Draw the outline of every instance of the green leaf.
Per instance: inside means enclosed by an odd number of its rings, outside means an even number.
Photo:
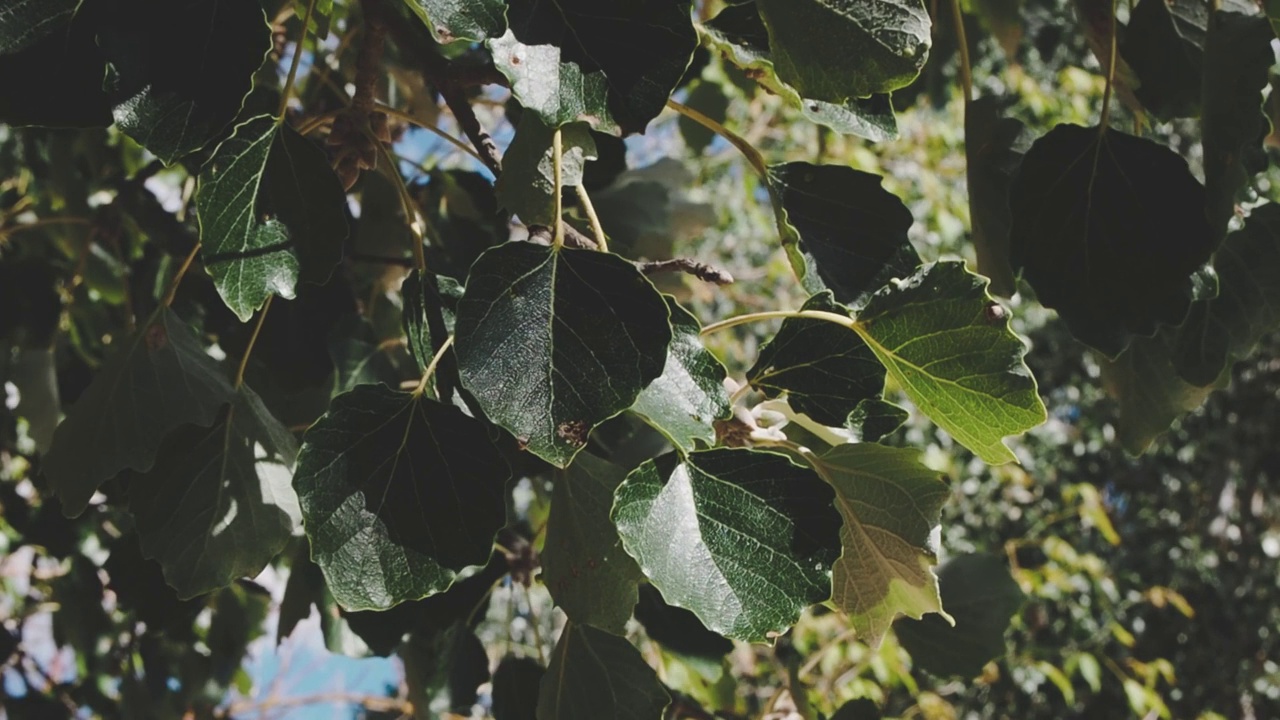
[[[400,380],[407,376],[390,354],[393,350],[383,347],[371,322],[362,315],[348,315],[338,319],[329,335],[328,342],[329,354],[334,363],[335,375],[333,394],[337,395],[349,391],[358,385],[381,383],[390,387],[398,387]]]
[[[1280,37],[1280,0],[1264,0],[1265,12],[1272,28],[1276,35]]]
[[[521,116],[518,128],[509,148],[503,156],[503,171],[495,186],[499,202],[528,225],[555,226],[555,166],[552,147],[555,130],[547,126],[534,113],[526,113]],[[581,185],[586,161],[596,159],[597,153],[589,126],[583,122],[572,122],[561,127],[562,141],[561,180],[564,187]]]
[[[686,657],[718,663],[734,649],[733,642],[710,630],[691,611],[667,604],[658,590],[650,584],[640,586],[639,600],[635,608],[635,618],[643,627],[648,638],[673,653]]]
[[[167,307],[151,322],[120,343],[120,349],[106,361],[55,432],[49,452],[43,459],[42,467],[51,488],[59,497],[68,518],[80,515],[99,486],[126,468],[145,472],[152,468],[166,434],[184,424],[208,426],[214,423],[219,410],[237,395],[216,361],[207,354],[192,330]]]
[[[457,309],[464,290],[453,278],[415,269],[406,279],[402,287],[404,303],[403,325],[409,348],[414,357],[419,375],[423,373],[444,342],[454,331]],[[453,391],[460,385],[456,361],[452,352],[447,352],[440,360],[431,381],[438,399],[447,400],[453,396]]]
[[[1199,386],[1210,386],[1221,377],[1231,361],[1248,356],[1262,337],[1280,324],[1280,205],[1267,204],[1253,210],[1242,229],[1230,234],[1215,254],[1214,263],[1219,289],[1217,296],[1194,304],[1186,322],[1177,333],[1172,360],[1180,376],[1188,383]]]
[[[1023,360],[1025,345],[1010,328],[1008,313],[985,293],[986,280],[967,271],[961,262],[940,262],[927,265],[905,280],[887,286],[871,298],[857,319],[856,329],[896,381],[921,411],[984,461],[993,465],[1016,460],[1001,439],[1006,436],[1019,434],[1045,421],[1047,413],[1038,395],[1035,381]]]
[[[540,720],[597,720],[601,718],[614,718],[618,720],[658,720],[671,699],[653,670],[644,660],[639,651],[624,638],[587,626],[570,622],[565,625],[540,685],[536,717]]]
[[[1204,213],[1205,191],[1191,174],[1184,159],[1165,146],[1116,131],[1061,124],[1036,141],[1025,157],[1010,196],[1012,265],[1021,270],[1043,306],[1056,309],[1077,339],[1113,358],[1123,351],[1134,335],[1151,336],[1161,324],[1181,324],[1190,306],[1194,274],[1208,259],[1215,242]]]
[[[769,167],[770,184],[784,212],[779,219],[780,231],[793,267],[811,294],[830,288],[839,303],[858,306],[892,278],[908,276],[921,262],[907,236],[913,222],[912,215],[900,199],[883,189],[881,176],[842,166],[794,162]]]
[[[116,126],[169,165],[213,140],[236,118],[253,84],[253,78],[272,47],[272,34],[262,7],[258,0],[195,0],[177,3],[156,3],[143,0],[123,0],[117,3],[98,31],[98,42],[108,62],[105,86],[112,98]]]
[[[520,104],[552,128],[583,119],[597,130],[627,134],[641,132],[660,113],[685,72],[697,43],[688,0],[558,0],[552,4],[535,0],[510,0],[508,7],[510,30],[501,37],[488,40],[497,67],[511,82],[512,92]]]
[[[909,418],[907,410],[895,404],[880,399],[870,398],[859,403],[846,421],[845,426],[856,435],[858,442],[878,442],[882,439],[902,426]]]
[[[703,344],[700,336],[701,326],[697,319],[670,296],[664,296],[671,317],[672,337],[663,373],[641,392],[631,410],[667,437],[678,448],[686,452],[694,450],[699,439],[709,445],[715,445],[714,420],[729,418],[731,411],[728,394],[724,385],[726,370],[720,362]]]
[[[833,603],[846,613],[860,641],[877,646],[897,615],[920,618],[925,614],[943,612],[932,567],[936,558],[929,541],[930,533],[939,525],[941,508],[949,496],[949,489],[938,473],[919,463],[917,450],[887,447],[873,443],[839,445],[821,455],[808,458],[819,475],[835,488],[836,506],[845,521],[840,535],[843,552],[832,568]]]
[[[931,20],[921,0],[757,0],[759,11],[769,31],[770,46],[779,77],[792,86],[803,96],[835,103],[905,87],[918,75],[927,58],[931,42]]]
[[[1269,162],[1261,143],[1270,130],[1270,124],[1263,110],[1263,90],[1267,87],[1275,56],[1271,43],[1274,38],[1266,19],[1229,12],[1216,12],[1211,21],[1205,53],[1204,106],[1201,125],[1208,218],[1216,242],[1227,234],[1229,220],[1235,216],[1236,198],[1256,174],[1266,169]]]
[[[661,374],[671,336],[667,307],[662,297],[633,265],[617,256],[588,250],[558,249],[514,241],[485,252],[473,266],[458,311],[455,349],[463,386],[472,394],[487,417],[516,436],[530,451],[558,467],[566,467],[585,444],[591,429],[633,405],[641,390]]]
[[[501,0],[467,0],[463,3],[456,0],[405,0],[406,4],[427,25],[436,41],[443,44],[458,40],[481,41],[502,35],[506,27],[506,4]]]
[[[624,469],[586,453],[579,455],[568,469],[556,475],[542,556],[543,580],[556,603],[573,622],[589,625],[622,636],[637,600],[637,586],[643,576],[635,562],[625,551],[610,516],[615,491],[627,476]]]
[[[992,555],[971,554],[956,557],[938,566],[938,579],[943,605],[955,624],[950,626],[941,616],[930,616],[919,620],[901,619],[894,624],[894,631],[903,647],[912,655],[913,663],[936,675],[974,677],[981,674],[986,663],[1006,653],[1004,635],[1012,616],[1024,602],[1024,594],[1010,573],[1005,560]]]
[[[254,577],[285,547],[299,518],[297,499],[290,484],[298,445],[289,431],[274,418],[251,389],[243,385],[219,422],[209,428],[187,426],[169,435],[152,470],[129,481],[129,508],[134,517],[144,556],[160,561],[167,582],[177,590],[180,598],[189,598],[231,584],[237,577]]]
[[[1210,12],[1209,4],[1195,0],[1143,0],[1132,10],[1123,41],[1119,46],[1120,54],[1137,75],[1140,83],[1135,92],[1144,107],[1156,116],[1164,120],[1198,116],[1200,112],[1204,51]]]
[[[670,604],[690,610],[710,629],[734,639],[764,643],[793,625],[805,608],[830,597],[829,571],[839,552],[839,516],[832,504],[833,492],[809,469],[793,464],[785,455],[742,449],[716,449],[689,453],[683,462],[673,453],[646,462],[630,474],[615,496],[613,518],[627,550]]]
[[[72,19],[82,0],[11,0],[0,13],[0,55],[8,55],[22,51],[68,24]]]
[[[965,136],[970,217],[978,272],[991,278],[991,292],[1002,297],[1011,297],[1018,289],[1010,263],[1010,238],[1011,213],[1009,203],[1013,178],[1032,139],[1023,123],[1015,119],[1001,117],[999,103],[993,95],[973,101],[965,112]]]
[[[761,350],[755,363],[747,372],[747,381],[771,398],[786,393],[790,405],[795,411],[805,413],[820,424],[839,427],[844,426],[849,416],[864,400],[878,398],[884,389],[885,370],[873,352],[857,334],[830,322],[804,318],[790,318],[783,323],[778,333]],[[847,310],[833,301],[829,290],[808,299],[801,309],[847,314]]]
[[[751,77],[770,92],[781,97],[791,106],[798,109],[809,120],[826,126],[840,133],[857,135],[878,142],[898,138],[898,129],[889,95],[881,93],[867,98],[851,98],[839,104],[803,97],[790,85],[778,78],[770,53],[768,31],[761,19],[754,0],[740,4],[728,5],[714,18],[702,26],[703,35],[709,44],[737,66],[750,73]]]
[[[364,385],[333,399],[329,411],[306,432],[294,482],[315,561],[320,565],[335,599],[347,610],[382,609],[444,591],[462,569],[487,562],[495,534],[505,521],[504,487],[511,474],[484,425],[453,407],[377,385]]]
[[[404,664],[405,682],[409,701],[414,706],[414,717],[420,720],[434,720],[439,716],[432,711],[433,700],[443,694],[446,698],[445,707],[453,714],[469,713],[477,698],[477,688],[490,679],[488,658],[484,646],[473,630],[460,623],[441,631],[419,629],[414,631],[398,649],[397,654]]]
[[[328,38],[332,24],[334,12],[334,0],[315,0],[311,13],[310,30],[318,39],[323,40]],[[306,17],[308,7],[310,3],[309,0],[293,0],[295,16],[300,19]]]
[[[239,125],[231,137],[222,143],[200,173],[196,197],[205,265],[226,304],[244,322],[273,294],[293,299],[298,280],[323,284],[342,257],[342,245],[347,236],[344,192],[323,151],[270,116],[258,116]]]
[[[539,696],[539,688],[546,671],[538,661],[532,658],[507,655],[500,662],[493,674],[492,693],[492,711],[494,720],[536,720],[536,712]]]

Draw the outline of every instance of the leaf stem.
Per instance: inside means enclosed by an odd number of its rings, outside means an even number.
[[[328,122],[336,118],[343,110],[334,110],[314,116],[303,121],[295,128],[300,135],[307,135]]]
[[[746,139],[729,130],[725,126],[700,112],[669,98],[666,106],[670,108],[717,134],[736,147],[746,158],[751,166],[768,186],[768,169],[762,154]]]
[[[243,354],[237,370],[234,382],[234,386],[237,390],[242,386],[249,359],[263,326],[267,315],[270,309],[274,295],[269,295],[260,310],[258,318]]]
[[[277,124],[283,124],[287,113],[289,99],[296,77],[305,43],[309,33],[311,19],[317,0],[308,0],[307,8],[303,18],[301,34],[295,45],[295,48],[286,82],[282,90],[277,120]]]
[[[1100,137],[1104,135],[1108,127],[1118,53],[1116,9],[1116,0],[1112,0],[1110,15],[1110,48],[1102,108],[1099,123],[1099,129]]]
[[[563,247],[565,234],[563,218],[562,179],[562,131],[558,126],[554,133],[552,142],[554,187],[554,210],[555,224],[553,240],[553,248],[558,250]]]
[[[575,187],[581,207],[587,217],[594,236],[600,250],[604,252],[608,252],[608,248],[606,239],[603,228],[585,187],[581,183]]]
[[[828,321],[857,332],[859,327],[856,321],[850,317],[830,312],[815,310],[785,310],[781,311],[766,311],[746,314],[730,318],[708,325],[701,330],[701,335],[706,336],[724,329],[762,320],[801,318]]]
[[[387,115],[412,125],[431,132],[453,145],[482,164],[487,162],[474,148],[442,130],[438,127],[425,121],[416,118],[409,114],[378,103],[375,108]]]
[[[425,369],[418,385],[412,393],[415,398],[420,397],[425,391],[429,380],[434,373],[439,363],[442,359],[445,353],[453,344],[454,340],[454,336],[450,335],[436,352]]]
[[[166,291],[165,295],[161,303],[161,307],[167,307],[171,305],[174,299],[179,285],[195,258],[202,245],[198,241],[185,258],[179,268]]]
[[[416,206],[400,173],[398,161],[384,144],[376,143],[386,162],[386,172],[391,175],[396,184],[405,220],[413,236],[412,250],[415,267],[420,271],[426,271],[425,255],[422,247],[424,234],[422,228],[429,228],[425,216],[418,213]],[[419,217],[422,217],[422,225],[419,224]]]
[[[952,9],[954,17],[955,29],[959,52],[960,68],[960,74],[964,95],[966,114],[969,106],[973,100],[973,87],[972,74],[969,50],[963,16],[959,0],[951,0]]]

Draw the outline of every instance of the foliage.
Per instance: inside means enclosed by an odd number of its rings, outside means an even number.
[[[1280,247],[1264,102],[1274,59],[1269,19],[1254,3],[1141,0],[1128,13],[1094,0],[944,3],[915,0],[557,0],[309,0],[17,2],[0,13],[0,438],[0,546],[5,550],[1,649],[10,716],[212,717],[248,714],[256,684],[245,659],[270,616],[284,641],[314,609],[330,650],[399,657],[405,689],[361,703],[370,712],[552,718],[975,716],[1186,716],[1265,716],[1280,701],[1274,650],[1277,524],[1271,487],[1280,471],[1267,437],[1277,425],[1275,347]],[[47,670],[57,648],[76,659],[69,673]],[[689,163],[640,161],[652,145]],[[684,190],[697,182],[714,201],[697,207]]]

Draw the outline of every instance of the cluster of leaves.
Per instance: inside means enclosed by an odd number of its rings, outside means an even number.
[[[897,136],[891,94],[914,81],[929,57],[933,21],[920,0],[760,0],[730,5],[696,23],[691,1],[438,0],[278,3],[17,2],[0,17],[1,121],[16,126],[82,127],[99,152],[80,174],[68,167],[66,133],[11,129],[1,235],[48,232],[48,250],[6,240],[1,370],[15,388],[41,502],[8,496],[4,522],[24,544],[39,536],[8,509],[29,506],[48,524],[65,513],[151,585],[115,592],[145,628],[136,641],[180,644],[200,635],[211,667],[170,687],[162,673],[135,682],[147,692],[104,691],[72,700],[211,707],[230,682],[264,603],[250,578],[283,556],[291,565],[284,636],[313,605],[412,668],[415,706],[424,715],[438,690],[466,709],[489,670],[471,620],[500,577],[531,583],[531,564],[566,619],[545,669],[508,656],[494,673],[494,713],[500,717],[661,717],[673,698],[626,634],[633,616],[658,640],[676,617],[705,634],[771,644],[815,604],[837,610],[860,640],[875,646],[892,627],[916,662],[940,674],[973,675],[1003,650],[1002,633],[1021,596],[1000,560],[960,555],[938,570],[932,542],[949,485],[912,450],[883,443],[909,417],[893,390],[985,464],[1018,460],[1005,441],[1043,423],[1047,415],[1001,296],[1023,287],[1102,358],[1104,382],[1121,403],[1120,441],[1137,452],[1208,395],[1279,319],[1280,214],[1253,202],[1241,226],[1236,204],[1265,165],[1263,95],[1272,61],[1269,22],[1246,2],[1209,13],[1198,1],[1142,0],[1121,29],[1109,3],[1076,3],[1109,81],[1097,126],[1061,125],[1036,138],[993,97],[970,100],[966,46],[966,151],[977,275],[955,260],[924,262],[909,239],[914,214],[876,175],[841,164],[770,162],[749,142],[671,96],[687,91],[710,51],[820,126],[877,142]],[[642,132],[668,106],[739,147],[775,213],[779,241],[808,301],[706,326],[649,275],[674,266],[720,282],[724,274],[690,259],[654,257],[626,242],[621,213],[595,212],[624,169],[620,137]],[[439,94],[485,172],[434,167],[425,184],[405,183],[387,126],[399,118],[438,130]],[[1205,182],[1169,146],[1110,127],[1111,86],[1136,119],[1201,118]],[[702,341],[721,327],[783,318],[739,383]],[[300,58],[338,21],[357,30],[351,54],[330,56],[356,89],[351,98],[327,78],[318,41],[293,112]],[[510,88],[504,115],[516,131],[501,160],[476,115],[481,83]],[[276,59],[268,16],[299,19],[291,52]],[[544,518],[515,507],[511,490],[520,482],[551,498]],[[66,582],[97,582],[93,559],[69,550]],[[148,188],[149,177],[186,184],[168,211]],[[143,615],[157,596],[184,610],[172,627]],[[375,104],[384,77],[410,111]],[[204,628],[187,611],[213,604],[215,622]],[[1008,10],[978,7],[993,28]],[[1176,52],[1186,68],[1150,62]]]

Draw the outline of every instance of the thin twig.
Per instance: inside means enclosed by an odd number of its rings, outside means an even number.
[[[429,380],[432,376],[447,350],[454,344],[454,336],[450,335],[435,353],[424,371],[420,381],[413,393],[413,397],[420,397],[425,391]]]
[[[277,122],[283,123],[287,112],[290,95],[296,79],[301,57],[309,32],[310,22],[317,0],[309,0],[305,14],[302,21],[302,27],[300,36],[296,42],[294,52],[286,82],[282,90]]]
[[[751,143],[741,136],[729,130],[725,126],[702,113],[694,109],[673,100],[667,100],[667,106],[719,135],[732,144],[743,154],[756,172],[768,185],[768,170],[762,154]]]
[[[956,36],[959,50],[960,68],[960,75],[963,89],[966,112],[973,99],[973,86],[971,66],[969,51],[963,16],[959,0],[951,0],[952,10],[954,16]]]
[[[478,157],[496,178],[502,172],[501,157],[496,144],[492,138],[482,127],[462,87],[450,81],[439,86],[440,93],[459,126],[478,152]]]
[[[234,387],[238,389],[242,386],[249,359],[263,326],[267,315],[271,306],[274,295],[269,295],[259,313],[259,316],[242,356],[235,378]]]
[[[483,164],[487,165],[489,161],[469,145],[442,130],[438,127],[423,120],[418,119],[409,114],[378,103],[377,109],[387,115],[419,128],[430,131]]]
[[[202,245],[197,241],[183,261],[168,288],[160,306],[167,307],[171,305],[176,295],[179,285],[195,258]]]
[[[601,251],[608,251],[607,243],[603,228],[585,187],[580,183],[575,187],[581,207],[586,215],[593,232],[596,241]]]
[[[703,281],[722,286],[733,283],[734,279],[729,272],[699,261],[688,258],[675,258],[666,260],[652,261],[636,263],[642,273],[648,275],[669,272],[680,272],[691,275]]]

